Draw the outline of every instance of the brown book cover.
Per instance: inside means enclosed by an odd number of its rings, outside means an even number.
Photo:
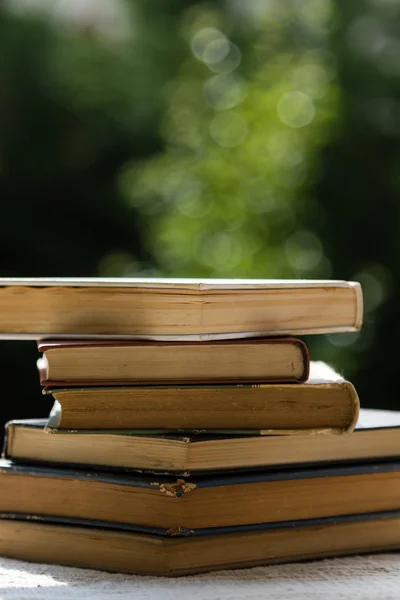
[[[339,556],[398,550],[400,543],[400,515],[398,510],[321,519],[310,519],[269,524],[247,530],[231,530],[223,533],[177,537],[170,537],[114,528],[105,523],[92,522],[83,524],[76,520],[51,518],[36,514],[18,515],[11,513],[0,513],[0,555],[10,558],[34,562],[149,576],[172,577],[232,568],[248,568],[268,564],[276,564]],[[197,584],[211,580],[194,580],[191,585],[184,581],[182,586],[167,586],[165,579],[151,584],[177,591],[195,589]],[[234,578],[231,573],[213,579],[222,587],[223,582],[238,581],[241,591],[245,586],[246,576]],[[324,584],[327,588],[327,567],[323,563],[314,568],[314,573],[324,573]],[[246,587],[254,587],[261,579],[261,571],[256,571]],[[382,577],[394,575],[386,572],[380,560],[375,567],[382,572]],[[345,574],[350,578],[353,571],[347,567]],[[302,565],[303,573],[308,572],[308,565]],[[122,580],[110,578],[110,582]],[[287,580],[286,590],[291,585]],[[358,561],[350,564],[360,565]],[[100,574],[96,579],[101,582]]]
[[[400,463],[395,460],[384,460],[354,464],[301,465],[284,469],[263,469],[254,471],[210,473],[183,477],[142,472],[106,472],[46,465],[16,463],[1,458],[0,463],[0,513],[41,515],[42,518],[78,519],[82,522],[100,522],[120,528],[127,526],[138,531],[157,533],[170,537],[216,534],[239,528],[244,531],[275,523],[277,527],[281,522],[329,518],[379,512],[400,510]]]
[[[216,342],[140,342],[92,340],[46,340],[38,342],[38,350],[43,353],[43,358],[38,360],[38,367],[41,385],[48,387],[128,385],[181,384],[266,383],[303,383],[309,378],[310,359],[306,345],[300,340],[288,337],[279,338],[262,338],[249,340],[228,340]]]

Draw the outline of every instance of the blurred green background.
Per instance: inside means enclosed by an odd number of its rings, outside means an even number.
[[[350,279],[362,282],[365,300],[365,322],[362,333],[307,337],[312,359],[325,359],[355,383],[363,406],[399,408],[397,385],[399,368],[396,361],[400,328],[398,305],[400,298],[400,6],[399,0],[285,0],[223,0],[210,2],[179,0],[11,0],[0,3],[0,195],[1,201],[0,276],[142,276],[324,278]],[[37,351],[34,342],[0,342],[2,397],[0,416],[4,419],[47,415],[50,401],[41,396],[35,366]]]

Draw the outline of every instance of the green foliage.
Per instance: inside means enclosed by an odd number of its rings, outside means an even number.
[[[149,232],[148,248],[156,259],[160,272],[176,275],[267,277],[303,276],[312,277],[329,277],[330,267],[321,242],[314,233],[302,230],[301,221],[313,202],[310,192],[318,172],[318,150],[330,137],[330,125],[336,113],[336,95],[335,73],[327,60],[325,31],[330,21],[329,3],[314,2],[316,7],[325,7],[319,19],[309,9],[298,12],[297,42],[288,30],[287,24],[295,11],[296,3],[270,3],[260,13],[241,6],[245,14],[197,6],[184,12],[179,33],[186,41],[186,53],[176,77],[169,82],[166,92],[167,104],[161,130],[165,143],[165,151],[143,163],[126,167],[122,175],[121,189],[130,205],[145,216]]]

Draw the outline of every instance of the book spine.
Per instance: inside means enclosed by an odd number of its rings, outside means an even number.
[[[352,417],[347,427],[343,429],[343,433],[349,433],[353,432],[356,426],[359,416],[360,407],[360,403],[358,395],[354,387],[351,383],[347,383],[347,389],[350,397],[352,408]]]
[[[12,429],[12,425],[11,421],[10,421],[5,424],[4,429],[4,438],[3,445],[1,453],[1,458],[8,458],[9,456],[9,446],[11,445]]]

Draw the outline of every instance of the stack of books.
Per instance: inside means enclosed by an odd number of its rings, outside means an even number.
[[[310,363],[307,346],[294,335],[358,330],[362,319],[362,298],[359,284],[334,281],[247,281],[130,280],[0,280],[0,332],[5,336],[38,339],[40,380],[45,392],[54,396],[54,407],[49,419],[13,421],[7,424],[3,459],[0,466],[0,554],[14,558],[133,573],[173,575],[396,548],[400,547],[400,417],[387,411],[359,411],[359,400],[353,385],[322,362]]]

